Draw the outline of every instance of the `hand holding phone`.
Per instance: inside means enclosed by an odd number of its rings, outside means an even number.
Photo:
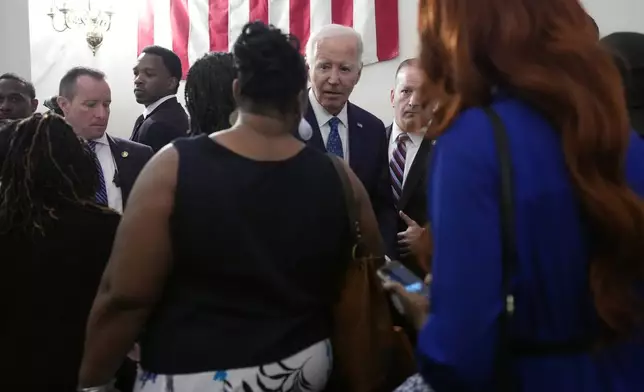
[[[379,277],[384,281],[393,281],[402,285],[407,292],[414,293],[425,296],[429,296],[429,286],[420,278],[398,261],[391,261],[379,268],[377,272]]]

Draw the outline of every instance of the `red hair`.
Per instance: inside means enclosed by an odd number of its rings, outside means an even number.
[[[420,0],[419,21],[422,67],[427,77],[426,93],[442,103],[434,115],[433,134],[442,132],[464,108],[487,105],[491,100],[492,86],[498,86],[508,89],[546,115],[560,133],[567,167],[591,230],[593,241],[591,253],[589,280],[598,313],[614,335],[626,336],[642,321],[641,303],[637,298],[635,284],[644,278],[644,201],[629,188],[625,178],[625,157],[630,138],[629,123],[619,73],[611,57],[599,44],[596,26],[577,0]]]

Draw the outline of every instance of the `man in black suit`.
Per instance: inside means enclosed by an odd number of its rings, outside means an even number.
[[[104,204],[115,210],[122,212],[135,181],[143,167],[154,153],[150,147],[123,139],[111,136],[106,133],[110,113],[111,91],[103,72],[91,68],[75,67],[68,71],[61,80],[59,87],[58,105],[77,135],[84,139],[93,155],[99,176],[99,188],[97,192],[97,202]],[[117,388],[123,392],[131,392],[136,374],[136,364],[127,358],[117,375]]]
[[[100,165],[101,190],[105,194],[97,195],[97,200],[115,210],[122,212],[133,185],[140,171],[153,154],[152,148],[144,145],[108,135],[106,131],[110,115],[111,91],[104,74],[100,71],[83,67],[74,67],[60,80],[58,103],[66,119],[80,137],[87,141],[89,146]]]
[[[388,152],[391,190],[396,208],[400,213],[397,226],[399,247],[398,252],[398,259],[420,277],[424,277],[428,273],[427,266],[417,262],[417,258],[411,252],[411,246],[422,238],[425,230],[423,226],[427,223],[426,180],[432,142],[425,135],[424,130],[429,120],[427,104],[421,100],[419,93],[422,83],[422,72],[417,59],[407,59],[400,64],[396,73],[394,88],[391,92],[391,100],[395,113],[394,122],[386,130],[389,145]]]
[[[182,75],[182,66],[179,58],[173,51],[157,46],[150,46],[143,49],[133,70],[135,78],[134,83],[134,94],[138,103],[145,106],[144,112],[136,121],[130,140],[150,146],[156,152],[177,138],[186,136],[189,129],[189,119],[184,109],[176,99],[176,95]]]
[[[309,39],[307,49],[307,59],[311,84],[308,110],[305,117],[313,130],[312,135],[298,135],[310,145],[322,151],[331,152],[345,159],[367,190],[384,239],[388,255],[395,251],[395,225],[396,215],[393,204],[387,172],[387,144],[384,124],[376,116],[349,102],[349,97],[361,76],[363,44],[360,35],[350,27],[338,25],[327,25]]]

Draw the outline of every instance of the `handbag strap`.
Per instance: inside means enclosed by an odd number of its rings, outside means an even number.
[[[500,190],[501,194],[500,209],[502,248],[502,288],[505,301],[505,306],[499,318],[499,342],[495,364],[495,378],[498,383],[499,391],[508,392],[516,390],[510,367],[512,359],[511,337],[509,331],[509,323],[514,311],[514,298],[512,292],[512,278],[518,265],[518,253],[516,245],[513,188],[513,173],[509,142],[506,129],[501,118],[496,111],[490,107],[485,107],[484,111],[492,123],[500,170]]]
[[[358,208],[353,189],[353,187],[343,163],[337,156],[331,153],[327,153],[327,155],[331,161],[341,181],[345,200],[346,207],[350,224],[350,234],[354,241],[354,245],[358,245],[361,240],[361,236],[360,225],[358,217]],[[355,246],[352,252],[353,252],[355,258]]]

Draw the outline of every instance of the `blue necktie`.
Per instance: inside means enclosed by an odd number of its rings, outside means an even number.
[[[328,122],[330,129],[330,133],[328,138],[326,147],[327,151],[336,155],[341,158],[344,158],[344,154],[342,141],[340,137],[339,132],[338,126],[341,121],[336,117],[332,117]]]
[[[99,182],[95,197],[96,203],[107,206],[108,204],[107,190],[102,167],[98,158],[96,154],[96,145],[99,144],[95,141],[88,141],[88,145],[90,148],[92,157],[97,171]]]

